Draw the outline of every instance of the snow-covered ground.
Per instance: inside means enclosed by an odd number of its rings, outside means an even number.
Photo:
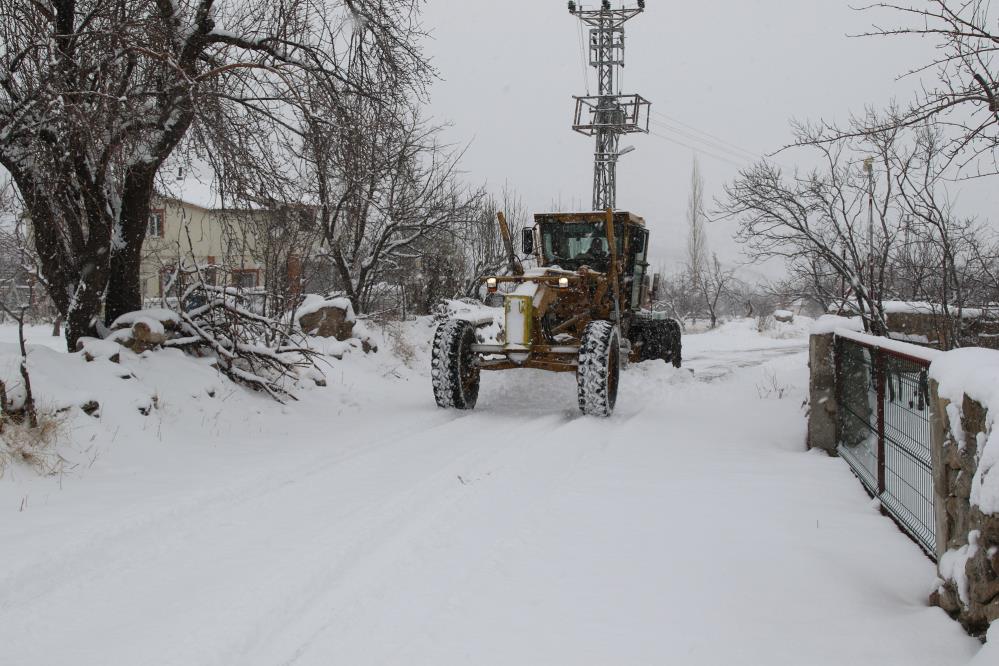
[[[305,391],[297,403],[280,406],[199,375],[159,386],[167,361],[128,362],[128,402],[105,397],[101,419],[67,415],[64,452],[74,466],[53,479],[14,465],[0,482],[0,663],[16,665],[496,664],[706,664],[940,666],[969,664],[980,646],[926,599],[935,579],[934,567],[890,521],[881,517],[842,461],[804,452],[803,401],[807,386],[805,326],[785,327],[762,336],[748,320],[685,338],[686,369],[643,363],[624,374],[617,412],[610,420],[582,418],[575,407],[574,378],[530,371],[485,374],[477,411],[459,414],[435,409],[427,375],[428,323],[392,337],[415,344],[413,353],[389,339],[377,356],[350,355],[330,368],[328,388]],[[148,417],[134,410],[158,396]]]

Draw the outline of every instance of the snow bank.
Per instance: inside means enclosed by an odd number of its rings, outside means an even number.
[[[976,656],[967,666],[994,666],[999,663],[999,620],[992,623],[987,635],[987,643]]]
[[[63,353],[45,347],[29,346],[28,363],[33,393],[39,410],[44,413],[65,413],[71,422],[71,427],[90,430],[95,418],[104,424],[117,428],[141,427],[145,417],[165,404],[192,414],[199,412],[198,402],[219,395],[221,385],[229,383],[204,359],[195,359],[178,350],[169,349],[137,354],[115,343],[104,341],[85,341],[83,351],[71,354]],[[16,409],[23,406],[25,394],[19,370],[20,355],[16,345],[0,344],[0,378],[7,384],[9,397]]]
[[[999,437],[994,426],[996,416],[999,412],[999,351],[976,348],[966,348],[952,351],[938,356],[931,367],[930,376],[939,383],[939,396],[950,402],[950,417],[953,433],[958,442],[962,442],[964,435],[961,425],[960,410],[966,396],[982,405],[987,411],[985,441],[978,451],[978,467],[972,483],[971,502],[987,515],[999,513]]]
[[[810,332],[813,335],[823,335],[835,333],[839,329],[857,332],[863,332],[863,320],[858,317],[844,317],[833,315],[823,315],[813,323]]]

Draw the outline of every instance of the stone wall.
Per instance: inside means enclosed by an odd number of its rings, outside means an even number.
[[[975,635],[984,635],[990,623],[999,619],[999,515],[985,515],[970,502],[973,479],[976,473],[987,427],[987,412],[982,405],[966,396],[959,410],[947,400],[940,397],[936,382],[931,382],[933,406],[932,448],[940,585],[931,596],[931,603],[944,609]]]
[[[930,395],[931,447],[939,583],[929,600],[931,604],[941,607],[964,626],[972,635],[984,636],[991,623],[999,621],[999,513],[985,514],[971,501],[975,478],[989,434],[990,421],[987,409],[980,403],[966,396],[955,405],[943,397],[940,386],[931,378],[929,389]],[[811,377],[809,394],[808,447],[836,455],[839,437],[849,446],[850,433],[838,433],[837,381],[834,334],[811,335],[809,363]],[[990,385],[995,382],[987,369],[972,363],[962,375],[972,375]],[[933,367],[966,354],[983,353],[979,350],[958,350],[938,355]],[[847,376],[850,363],[847,358],[844,369]],[[995,352],[984,352],[996,360]]]
[[[956,346],[944,343],[950,338],[950,318],[930,312],[895,312],[889,311],[886,315],[886,323],[891,334],[900,339],[912,341],[917,340],[939,349]],[[964,317],[959,334],[960,346],[967,347],[972,346],[999,349],[999,322],[981,317]]]

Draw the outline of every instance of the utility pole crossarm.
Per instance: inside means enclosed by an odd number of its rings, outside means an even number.
[[[597,70],[598,95],[574,98],[576,103],[572,127],[575,131],[595,138],[593,193],[593,210],[616,209],[617,161],[623,153],[619,148],[621,135],[636,133],[648,133],[651,103],[639,94],[622,94],[620,87],[620,74],[625,62],[625,24],[645,10],[645,0],[639,0],[637,8],[624,8],[612,9],[608,0],[603,0],[600,9],[584,9],[569,1],[569,12],[589,28],[589,60],[592,67]]]

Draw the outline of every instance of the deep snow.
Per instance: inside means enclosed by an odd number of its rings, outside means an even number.
[[[768,664],[968,665],[980,647],[941,611],[925,604],[935,577],[933,564],[874,507],[842,461],[804,452],[803,400],[807,386],[806,322],[760,335],[748,320],[685,339],[686,369],[657,364],[634,366],[623,376],[617,412],[609,421],[578,416],[573,378],[530,371],[484,375],[478,410],[468,414],[435,409],[426,370],[431,327],[425,323],[391,337],[376,357],[351,354],[328,369],[329,387],[303,392],[300,402],[281,407],[218,380],[214,398],[203,391],[208,375],[180,376],[158,387],[167,358],[138,361],[128,394],[105,398],[101,420],[74,413],[67,423],[65,453],[77,466],[58,478],[40,478],[22,467],[10,468],[0,483],[0,661],[19,665],[368,664]],[[148,417],[128,407],[152,390],[163,397]],[[407,367],[401,339],[417,345]]]

